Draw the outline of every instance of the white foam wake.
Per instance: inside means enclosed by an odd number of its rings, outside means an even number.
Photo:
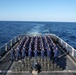
[[[42,24],[35,24],[37,25],[32,28],[30,28],[32,29],[28,31],[27,34],[37,35],[42,33],[41,32],[40,28],[45,26]]]

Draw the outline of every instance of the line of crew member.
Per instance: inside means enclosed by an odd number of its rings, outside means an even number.
[[[11,60],[17,60],[25,58],[27,56],[31,58],[33,56],[32,53],[34,54],[34,57],[41,56],[43,58],[46,56],[50,58],[51,60],[52,56],[56,61],[58,59],[59,51],[57,47],[53,42],[52,44],[52,48],[49,47],[47,43],[45,43],[46,45],[46,50],[44,49],[42,41],[41,44],[41,50],[38,50],[37,49],[37,38],[35,43],[36,43],[34,46],[35,47],[33,51],[31,47],[32,42],[29,46],[28,52],[25,47],[27,46],[25,44],[22,48],[21,50],[21,47],[23,43],[21,42],[19,46],[15,49],[12,48],[11,51]],[[40,55],[37,53],[40,51]],[[46,40],[45,39],[45,41],[46,41]],[[27,44],[27,43],[26,42],[26,44]]]

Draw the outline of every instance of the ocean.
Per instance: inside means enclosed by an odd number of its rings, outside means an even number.
[[[33,22],[19,21],[0,21],[0,46],[2,46],[3,45],[16,36],[22,34],[31,34],[31,33],[35,34],[39,33],[43,34],[47,33],[51,33],[55,34],[61,38],[76,49],[76,23],[74,22]]]

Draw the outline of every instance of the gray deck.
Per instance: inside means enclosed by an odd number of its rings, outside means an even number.
[[[60,55],[58,63],[63,69],[64,70],[76,70],[76,64],[70,56],[64,52],[64,51],[58,44],[58,46],[60,50]]]
[[[39,73],[39,75],[43,75],[41,74],[48,75],[62,75],[60,74],[65,75],[63,74],[68,75],[70,74],[71,75],[76,75],[76,63],[71,59],[69,55],[68,55],[64,52],[62,51],[61,47],[59,47],[60,51],[59,61],[57,62],[63,69],[63,71],[44,71]],[[22,71],[24,72],[16,73],[18,72],[12,73],[7,73],[7,75],[26,75],[24,74],[29,75],[33,75],[27,71]],[[16,63],[18,62],[14,62],[11,67],[10,69],[12,72],[12,68],[15,64]]]
[[[76,75],[76,64],[69,55],[66,54],[63,49],[59,46],[58,45],[60,52],[60,54],[59,59],[57,63],[63,70],[63,71],[58,72],[57,70],[56,72],[54,71],[47,72],[47,71],[39,73],[39,75],[43,75],[41,74],[48,75],[58,75],[56,74],[61,75],[62,74],[63,75],[63,74],[67,75],[71,74],[69,75]],[[0,62],[0,70],[3,71],[4,70],[5,71],[11,70],[12,72],[13,68],[11,67],[16,66],[14,65],[18,62],[12,62],[9,57],[10,57],[9,51],[6,56],[6,57],[3,58],[5,59]],[[4,75],[4,74],[9,75],[26,75],[24,74],[29,75],[31,75],[31,73],[23,71],[25,72],[21,73],[15,73],[17,72],[13,73],[7,73],[7,74],[5,73],[7,72],[3,73],[0,72],[0,75]]]
[[[40,75],[70,75],[68,74],[72,75],[76,75],[76,71],[62,71],[64,72],[60,71],[44,71],[37,74]],[[33,74],[27,71],[28,72],[24,71],[26,72],[14,73],[9,73],[6,75],[33,75]]]

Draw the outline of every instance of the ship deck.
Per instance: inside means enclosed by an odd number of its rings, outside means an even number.
[[[47,71],[42,71],[38,74],[40,75],[45,74],[43,75],[47,74],[45,75],[51,75],[49,74],[53,75],[57,75],[55,74],[62,75],[60,74],[70,75],[68,74],[73,75],[75,75],[76,73],[76,64],[73,60],[68,53],[65,52],[61,46],[57,43],[56,43],[53,41],[57,46],[59,51],[59,55],[58,59],[59,57],[58,61],[54,62],[62,69],[59,71],[55,70]],[[3,74],[10,75],[18,75],[16,74],[21,75],[26,75],[24,74],[29,75],[30,75],[32,74],[27,71],[18,71],[20,72],[14,71],[15,66],[16,68],[16,63],[17,65],[19,61],[23,62],[22,61],[24,60],[14,61],[11,61],[10,58],[10,49],[2,58],[1,60],[0,58],[0,71],[1,69],[0,75],[5,75]],[[14,45],[14,48],[17,48],[18,44],[19,46],[20,41]],[[30,40],[34,41],[35,39],[32,40],[32,37],[30,37],[29,41],[32,41]],[[34,46],[34,44],[33,43],[32,49],[35,49],[33,48]],[[44,40],[42,39],[40,40],[43,40],[43,44],[44,44]],[[49,42],[49,40],[47,39],[48,44]],[[38,46],[39,51],[40,49],[40,47]],[[28,50],[28,45],[27,48]],[[45,50],[45,45],[44,48]],[[32,58],[34,58],[33,56]],[[29,43],[30,45],[30,42]]]

